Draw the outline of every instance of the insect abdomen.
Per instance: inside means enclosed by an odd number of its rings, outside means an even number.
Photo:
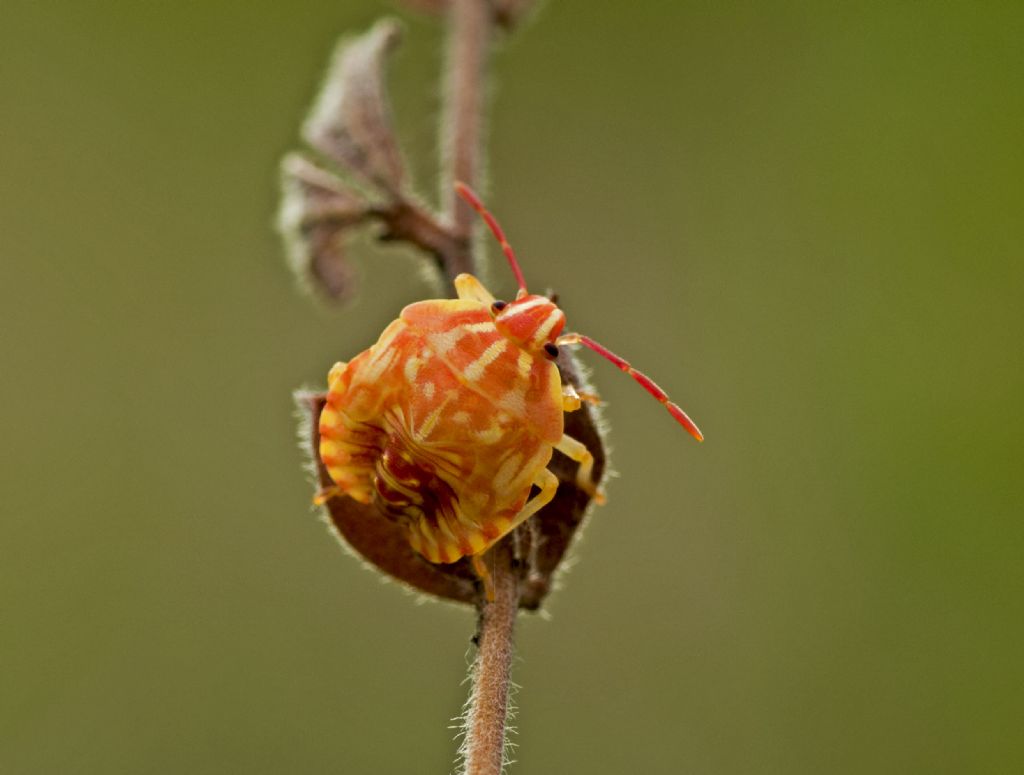
[[[378,506],[387,514],[405,523],[410,542],[414,548],[432,562],[443,563],[453,562],[463,556],[478,553],[486,547],[491,536],[480,526],[463,518],[457,495],[451,485],[401,445],[396,437],[392,437],[390,443],[376,462],[374,481]]]

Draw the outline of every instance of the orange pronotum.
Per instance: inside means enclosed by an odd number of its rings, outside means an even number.
[[[480,212],[500,242],[521,287],[514,302],[496,301],[475,277],[464,273],[455,280],[458,299],[421,301],[407,306],[373,346],[346,363],[337,363],[329,373],[327,402],[319,421],[321,459],[337,487],[323,497],[343,494],[363,503],[374,502],[405,525],[411,546],[432,563],[451,563],[465,556],[477,557],[553,499],[559,481],[547,467],[555,448],[579,463],[578,485],[600,497],[591,476],[593,457],[583,444],[563,433],[563,412],[580,408],[580,398],[570,384],[563,385],[555,364],[559,344],[583,344],[604,356],[643,385],[698,441],[703,438],[691,420],[654,382],[593,340],[578,334],[561,335],[566,316],[549,298],[528,293],[519,265],[499,225],[467,187],[457,184],[460,194]]]

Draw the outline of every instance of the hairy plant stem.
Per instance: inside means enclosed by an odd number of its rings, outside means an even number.
[[[519,578],[513,566],[511,541],[503,541],[486,555],[494,585],[494,601],[481,603],[477,638],[478,652],[472,672],[472,687],[465,719],[465,738],[462,748],[465,775],[500,775],[504,764],[506,723],[508,714],[511,666],[513,654],[513,635],[519,600]]]
[[[483,140],[484,80],[495,21],[493,8],[489,0],[452,0],[449,11],[449,31],[442,147],[443,158],[441,183],[445,217],[455,238],[446,251],[444,266],[449,282],[461,273],[474,271],[472,239],[476,216],[470,205],[455,193],[454,182],[461,181],[473,187],[479,186]],[[519,601],[519,576],[513,567],[512,542],[506,538],[485,556],[494,585],[494,601],[480,600],[477,638],[478,651],[471,675],[472,685],[465,717],[464,738],[461,750],[465,775],[500,775],[504,762],[514,627]]]

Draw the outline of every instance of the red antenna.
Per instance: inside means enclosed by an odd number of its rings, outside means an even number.
[[[456,192],[466,200],[482,217],[501,246],[515,276],[523,295],[527,292],[525,279],[514,252],[501,227],[495,218],[487,209],[477,195],[464,183],[457,181],[454,185]]]
[[[697,441],[704,441],[703,434],[689,416],[676,404],[670,401],[668,395],[650,378],[643,373],[635,369],[624,359],[609,350],[589,337],[579,334],[572,333],[561,336],[555,341],[557,345],[581,344],[596,352],[604,357],[630,376],[650,393],[657,400],[666,407],[669,412]]]
[[[670,401],[668,395],[650,378],[643,373],[633,368],[630,363],[587,336],[573,333],[558,337],[556,344],[561,345],[582,344],[604,357],[630,376],[666,408],[673,417],[698,441],[704,441],[703,434],[689,416],[676,404]],[[527,293],[525,279],[514,252],[501,227],[476,194],[463,182],[455,182],[455,189],[482,217],[499,243],[510,265],[519,285],[521,295]]]

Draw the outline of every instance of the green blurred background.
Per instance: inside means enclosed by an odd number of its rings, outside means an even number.
[[[518,773],[1005,773],[1024,769],[1022,606],[1024,230],[1024,7],[1019,3],[604,3],[552,0],[496,56],[488,199],[511,233],[533,287],[558,289],[572,324],[646,367],[700,423],[709,440],[697,446],[627,378],[590,357],[611,425],[617,478],[576,551],[577,563],[543,617],[523,616],[518,634]],[[430,294],[411,252],[365,246],[357,253],[363,291],[349,308],[328,312],[297,292],[272,228],[279,156],[292,148],[337,36],[395,10],[379,2],[4,2],[0,32],[0,410],[3,503],[0,539],[0,773],[447,773],[454,750],[449,719],[459,713],[474,621],[470,610],[417,603],[343,554],[311,509],[292,417],[291,389],[322,384],[329,365],[367,346],[404,304]],[[431,19],[412,17],[391,75],[402,136],[425,192],[433,194],[442,30]],[[495,262],[488,277],[507,294],[511,276]]]

